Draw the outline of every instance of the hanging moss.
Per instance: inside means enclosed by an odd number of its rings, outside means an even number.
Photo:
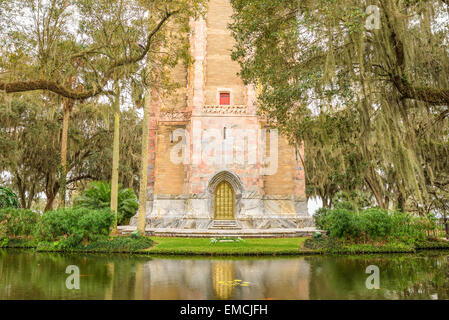
[[[293,144],[305,146],[305,165],[308,196],[319,196],[329,203],[337,191],[370,190],[380,207],[393,206],[423,214],[433,210],[448,210],[449,172],[449,110],[449,62],[447,38],[449,6],[446,1],[376,1],[380,14],[380,29],[369,30],[365,28],[365,7],[369,5],[354,0],[318,1],[292,1],[272,3],[266,0],[232,0],[235,22],[230,26],[237,42],[233,57],[241,64],[244,81],[260,84],[262,88],[259,98],[260,111],[287,136]]]

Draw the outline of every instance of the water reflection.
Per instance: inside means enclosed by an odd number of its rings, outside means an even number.
[[[235,272],[235,268],[234,261],[219,261],[213,263],[213,283],[214,293],[217,298],[225,300],[229,299],[233,296],[234,288]]]
[[[290,258],[221,259],[213,258],[151,258],[147,256],[115,255],[77,255],[42,253],[8,250],[0,250],[0,299],[419,299],[449,299],[449,266],[448,253],[441,252],[410,255],[333,256],[317,256]],[[65,286],[65,281],[68,276],[65,272],[67,265],[76,265],[81,269],[80,290],[68,290]],[[380,269],[380,290],[369,290],[364,286],[367,276],[365,272],[367,265],[377,265]]]

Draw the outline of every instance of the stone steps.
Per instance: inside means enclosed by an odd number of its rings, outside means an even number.
[[[234,230],[241,229],[241,228],[237,223],[235,220],[213,220],[212,224],[211,225],[208,229],[211,230]]]

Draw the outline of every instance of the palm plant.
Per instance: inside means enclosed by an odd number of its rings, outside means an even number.
[[[74,201],[74,206],[92,209],[102,209],[110,207],[111,193],[111,184],[103,181],[91,182],[86,189]],[[118,218],[118,225],[128,224],[131,217],[136,213],[138,206],[138,200],[133,190],[129,188],[122,188],[119,185],[118,198],[118,206],[117,210]]]
[[[0,208],[17,208],[19,207],[19,203],[17,195],[12,191],[5,187],[1,187],[0,185]]]

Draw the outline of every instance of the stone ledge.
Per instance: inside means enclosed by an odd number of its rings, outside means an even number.
[[[294,215],[278,215],[274,216],[240,216],[235,219],[243,229],[253,229],[257,230],[276,229],[290,230],[294,229],[313,228],[314,224],[313,218],[310,216]],[[196,217],[184,214],[183,215],[175,214],[160,215],[162,216],[151,215],[146,217],[146,225],[156,229],[182,229],[195,230],[208,229],[214,220],[213,218],[208,216]],[[134,227],[137,226],[137,216],[134,216],[130,222],[130,226]]]
[[[185,237],[200,238],[223,237],[227,236],[230,237],[255,238],[272,238],[295,237],[301,237],[312,236],[314,232],[321,231],[314,228],[310,227],[309,228],[291,229],[250,229],[228,230],[220,230],[200,229],[188,230],[184,229],[162,228],[146,228],[146,236],[165,237]],[[137,228],[132,226],[119,226],[118,230],[120,234],[124,235],[132,233]]]

